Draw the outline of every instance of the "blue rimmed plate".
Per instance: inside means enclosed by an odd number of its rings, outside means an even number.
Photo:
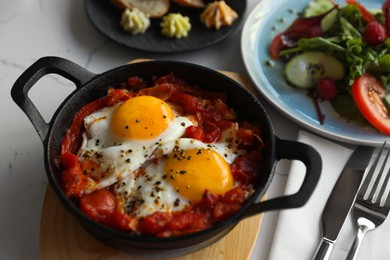
[[[316,110],[310,97],[306,96],[306,92],[297,90],[286,83],[283,73],[284,67],[281,62],[275,61],[274,66],[270,66],[266,64],[270,59],[268,52],[269,45],[275,35],[285,30],[310,1],[308,0],[262,0],[253,10],[249,15],[244,25],[241,40],[241,50],[244,62],[249,75],[258,91],[272,104],[294,121],[312,131],[329,138],[347,143],[364,145],[377,146],[390,139],[390,137],[380,133],[369,125],[365,125],[360,122],[348,121],[340,117],[333,109],[329,102],[324,102],[320,103],[321,109],[326,118],[324,124],[320,124]],[[369,9],[380,8],[383,2],[379,0],[361,0],[359,2]],[[345,1],[335,1],[344,6]]]

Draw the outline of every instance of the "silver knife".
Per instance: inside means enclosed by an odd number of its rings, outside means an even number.
[[[339,233],[356,197],[356,194],[360,185],[361,181],[368,166],[375,147],[358,146],[347,162],[336,183],[332,191],[324,208],[321,219],[321,224],[323,237],[321,242],[313,259],[315,260],[328,259],[330,255]]]

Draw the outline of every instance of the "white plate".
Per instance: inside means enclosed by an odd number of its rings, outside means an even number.
[[[246,68],[255,86],[263,96],[282,112],[294,121],[311,130],[319,134],[332,139],[348,143],[375,146],[381,145],[387,139],[389,141],[390,137],[380,133],[372,127],[358,122],[344,120],[336,113],[328,102],[320,102],[321,110],[325,116],[325,123],[321,125],[318,118],[313,102],[304,91],[300,91],[288,85],[285,80],[283,74],[283,63],[276,61],[273,67],[265,65],[265,62],[270,59],[268,52],[268,48],[273,37],[287,28],[297,16],[297,12],[303,10],[310,0],[262,0],[254,9],[250,14],[246,20],[241,38],[241,50]],[[374,8],[380,8],[382,4],[382,0],[362,0],[359,2],[369,9]],[[336,1],[343,5],[345,1]]]

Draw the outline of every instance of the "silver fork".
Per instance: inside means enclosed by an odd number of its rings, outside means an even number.
[[[369,171],[360,189],[353,207],[353,215],[358,227],[358,232],[346,259],[349,260],[354,260],[356,256],[366,232],[374,229],[379,226],[385,221],[390,209],[390,196],[385,194],[384,194],[390,177],[390,170],[384,173],[385,167],[389,157],[390,149],[388,149],[385,159],[379,164],[380,159],[385,152],[386,141],[381,148],[381,149]],[[375,181],[367,198],[365,195],[367,193],[371,180]],[[380,168],[375,180],[374,179],[374,173],[379,166]],[[381,178],[385,173],[385,178],[381,186],[379,185]],[[385,200],[384,204],[380,202],[385,195],[388,197],[383,198]],[[376,198],[374,198],[374,194],[379,190],[379,192]]]

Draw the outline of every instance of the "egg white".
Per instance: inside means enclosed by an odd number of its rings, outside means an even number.
[[[187,127],[194,124],[190,118],[177,115],[174,110],[175,116],[173,120],[161,134],[152,139],[144,140],[129,140],[117,137],[111,130],[111,120],[114,112],[118,105],[110,107],[106,107],[95,112],[85,118],[84,123],[86,131],[83,135],[83,141],[79,153],[79,157],[81,161],[86,158],[90,158],[99,164],[98,169],[93,169],[93,176],[85,192],[89,193],[95,190],[107,187],[125,178],[142,166],[160,145],[180,137],[184,134]]]
[[[124,197],[124,207],[126,211],[130,213],[135,217],[144,217],[157,211],[166,212],[180,211],[185,207],[190,205],[190,201],[186,198],[179,194],[166,178],[164,171],[167,155],[171,154],[173,151],[182,150],[184,151],[192,149],[210,149],[220,154],[229,165],[239,156],[245,151],[237,149],[235,139],[231,139],[231,133],[224,133],[225,137],[230,136],[226,139],[222,139],[218,142],[207,144],[195,139],[187,138],[179,138],[162,143],[155,151],[148,162],[141,168],[142,174],[132,174],[116,184],[115,189],[116,194]]]
[[[163,143],[156,149],[151,158],[160,157],[166,155],[171,154],[174,149],[186,150],[195,149],[209,149],[213,150],[221,155],[230,166],[237,157],[246,153],[245,149],[239,149],[240,141],[236,137],[236,132],[238,128],[238,124],[234,124],[229,128],[225,129],[221,134],[220,139],[212,143],[204,143],[198,140],[190,138],[181,138],[173,139],[169,141]]]
[[[125,211],[132,215],[134,217],[144,217],[158,211],[165,212],[171,212],[183,210],[185,206],[189,205],[189,201],[174,190],[174,189],[166,179],[166,175],[164,173],[165,162],[160,158],[157,162],[150,162],[138,171],[143,173],[139,175],[134,174],[130,175],[116,184],[115,189],[116,194],[121,195],[123,199]]]

